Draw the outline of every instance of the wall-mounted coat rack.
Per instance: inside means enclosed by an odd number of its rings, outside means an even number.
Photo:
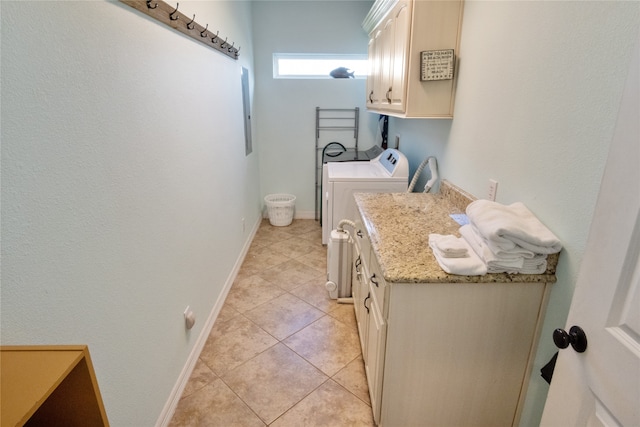
[[[240,47],[235,47],[234,43],[229,43],[226,37],[219,36],[217,30],[215,34],[208,29],[208,24],[203,26],[195,22],[195,14],[191,19],[179,11],[179,3],[174,7],[163,1],[157,0],[120,0],[121,2],[130,6],[198,41],[213,49],[217,50],[234,59],[238,59],[239,55]]]

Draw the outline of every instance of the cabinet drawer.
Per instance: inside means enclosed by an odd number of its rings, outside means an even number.
[[[371,255],[369,264],[370,268],[368,279],[370,283],[370,287],[372,291],[373,297],[375,298],[378,305],[381,309],[383,315],[386,317],[387,311],[385,304],[385,295],[387,292],[387,286],[376,258],[374,254]]]

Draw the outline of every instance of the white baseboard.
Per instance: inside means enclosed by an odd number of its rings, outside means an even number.
[[[296,210],[294,213],[294,219],[315,219],[315,211],[300,211]],[[268,213],[266,209],[264,209],[263,212],[263,218],[268,218]]]
[[[227,297],[228,293],[236,278],[261,222],[260,217],[254,225],[249,237],[243,247],[242,251],[217,300],[213,307],[201,332],[180,374],[168,399],[156,423],[156,427],[164,427],[168,426],[174,414],[176,408],[193,370],[198,360],[200,354],[208,338],[214,324]]]
[[[315,211],[296,211],[294,215],[295,220],[296,219],[315,219]]]

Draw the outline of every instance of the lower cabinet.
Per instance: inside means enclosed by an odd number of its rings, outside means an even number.
[[[386,283],[380,271],[375,252],[369,245],[365,229],[359,228],[364,236],[355,239],[354,274],[353,290],[354,303],[375,423],[384,426],[509,426],[518,425],[550,284],[542,282],[514,283],[506,281],[493,283]]]
[[[365,305],[365,303],[368,299],[368,290],[364,283],[364,266],[360,252],[360,248],[358,245],[354,245],[352,276],[352,295],[354,302],[354,308],[356,316],[356,320],[363,357],[366,361],[366,352],[367,348],[366,344],[368,328],[368,309]]]
[[[370,397],[375,423],[380,423],[380,409],[384,360],[385,353],[386,325],[379,306],[376,300],[374,291],[371,288],[370,292],[368,318],[368,330],[366,343],[367,351],[367,356],[364,362]]]

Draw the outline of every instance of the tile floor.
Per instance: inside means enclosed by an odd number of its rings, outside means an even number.
[[[171,422],[170,426],[374,426],[352,305],[339,304],[329,298],[324,285],[326,278],[326,247],[321,244],[321,228],[315,220],[296,220],[288,227],[273,227],[265,219],[258,230],[235,282],[205,345]]]

